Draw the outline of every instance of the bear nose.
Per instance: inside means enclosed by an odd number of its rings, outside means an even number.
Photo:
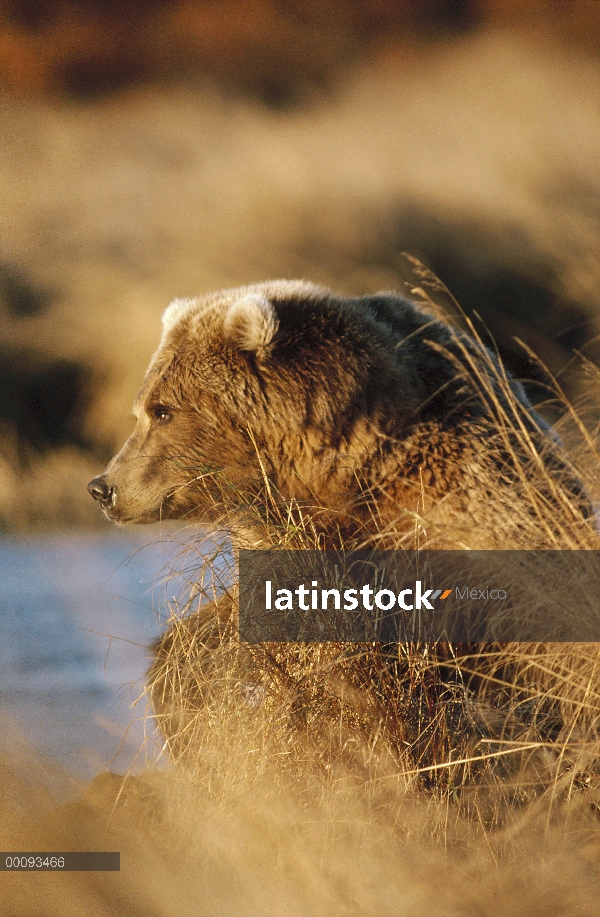
[[[108,502],[113,499],[115,492],[115,488],[109,485],[104,475],[101,475],[91,480],[87,487],[88,491],[94,499],[104,503]]]

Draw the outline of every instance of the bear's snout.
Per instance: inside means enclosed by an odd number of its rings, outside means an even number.
[[[116,488],[108,483],[105,475],[100,475],[90,481],[87,488],[92,497],[100,502],[104,505],[109,504],[113,505],[116,498]]]

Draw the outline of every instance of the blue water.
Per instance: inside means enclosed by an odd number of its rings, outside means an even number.
[[[202,553],[215,547],[195,534],[195,548],[184,553],[180,539],[165,538],[147,529],[124,533],[112,530],[105,535],[85,533],[0,540],[0,712],[4,745],[14,735],[76,776],[87,779],[106,767],[123,773],[156,759],[161,743],[148,712],[143,691],[145,676],[151,657],[148,647],[157,636],[168,613],[167,603],[176,597],[181,605],[191,585],[201,576]]]

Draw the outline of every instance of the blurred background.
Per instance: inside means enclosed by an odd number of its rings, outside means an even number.
[[[277,277],[305,277],[354,294],[392,288],[405,292],[416,281],[402,252],[414,253],[437,272],[466,311],[476,310],[514,373],[529,379],[544,376],[514,339],[524,340],[575,398],[582,373],[572,366],[573,348],[595,361],[600,270],[600,7],[593,0],[70,0],[4,0],[0,7],[0,524],[7,530],[98,524],[98,511],[84,488],[131,430],[130,406],[159,335],[159,316],[171,298]]]
[[[419,282],[402,252],[412,253],[436,271],[468,314],[481,316],[481,328],[538,401],[547,372],[556,376],[573,401],[584,399],[590,424],[598,423],[598,399],[590,367],[597,363],[600,292],[600,4],[593,0],[133,0],[4,0],[0,4],[0,526],[0,566],[6,583],[0,610],[11,623],[2,640],[14,649],[0,692],[23,724],[26,711],[57,706],[46,681],[30,677],[43,669],[63,686],[72,676],[62,664],[82,652],[83,628],[105,633],[104,642],[89,637],[87,671],[106,678],[106,654],[113,645],[102,609],[123,598],[110,632],[142,650],[119,670],[120,683],[135,684],[146,663],[144,645],[158,629],[148,590],[160,556],[116,588],[113,572],[133,570],[115,555],[116,536],[86,492],[86,482],[97,474],[133,428],[130,407],[160,333],[160,314],[171,299],[278,277],[303,277],[354,294],[392,288],[405,293]],[[28,654],[33,632],[38,643],[59,648],[45,660]],[[121,558],[130,557],[146,533],[120,542]],[[72,731],[64,698],[55,722]],[[523,341],[546,365],[543,371],[517,341]],[[101,719],[107,707],[89,707]],[[95,601],[85,601],[86,581]],[[55,744],[65,744],[54,724]]]

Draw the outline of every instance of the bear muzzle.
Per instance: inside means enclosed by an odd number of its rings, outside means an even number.
[[[161,518],[165,518],[169,515],[168,501],[160,491],[154,494],[148,494],[147,488],[142,491],[140,500],[140,486],[132,486],[131,481],[120,481],[116,485],[114,476],[109,472],[105,472],[90,481],[87,487],[89,493],[100,504],[103,514],[109,519],[119,524],[126,524],[147,523],[157,521]],[[132,489],[137,498],[131,499]]]
[[[110,484],[107,479],[105,474],[93,478],[89,483],[87,488],[92,497],[101,503],[103,507],[114,506],[117,494],[115,486]]]

